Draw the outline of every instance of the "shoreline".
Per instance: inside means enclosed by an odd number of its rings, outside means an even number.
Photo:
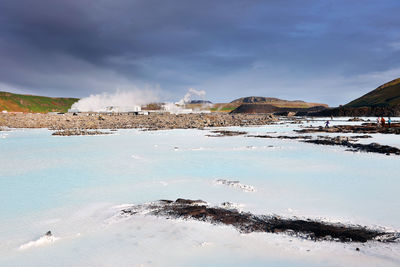
[[[194,129],[192,128],[202,129],[208,127],[250,126],[261,125],[266,125],[279,120],[271,114],[229,114],[223,113],[201,114],[161,114],[139,115],[117,115],[95,114],[82,114],[75,116],[72,114],[26,114],[4,113],[0,115],[0,127],[19,128],[47,128],[50,130],[59,130],[82,129],[88,130],[95,129],[135,129],[140,128],[150,130],[179,129]]]

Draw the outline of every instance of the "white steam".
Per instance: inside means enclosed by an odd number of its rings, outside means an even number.
[[[147,104],[159,102],[158,92],[146,89],[144,90],[134,89],[136,90],[125,91],[117,90],[114,94],[107,93],[97,94],[81,99],[72,105],[70,112],[104,112],[115,111],[119,112],[136,111],[140,111],[141,107]],[[183,98],[174,103],[168,102],[163,105],[163,109],[167,112],[177,114],[199,112],[206,112],[201,110],[196,111],[184,108],[184,105],[190,103],[193,99],[204,100],[206,93],[204,90],[197,90],[193,88],[190,88]]]
[[[180,106],[173,103],[168,102],[168,103],[163,104],[163,109],[168,112],[172,114],[182,114],[191,113],[194,111],[191,109],[185,109]]]
[[[179,105],[183,105],[187,104],[191,102],[193,96],[197,96],[201,99],[204,99],[206,92],[203,90],[197,90],[193,88],[190,88],[183,98],[179,101],[174,104]]]
[[[194,111],[191,109],[187,109],[183,107],[185,104],[189,104],[193,99],[194,96],[196,96],[202,100],[204,100],[206,93],[204,90],[197,90],[193,88],[190,88],[183,98],[177,102],[173,103],[165,103],[163,106],[164,110],[173,114],[185,114],[189,113],[206,112],[204,111]]]
[[[118,90],[113,94],[105,93],[93,95],[82,99],[72,105],[71,110],[76,110],[82,112],[98,112],[106,110],[106,108],[111,107],[138,107],[154,102],[158,102],[158,96],[154,91],[150,90],[137,90],[130,91],[122,91]]]

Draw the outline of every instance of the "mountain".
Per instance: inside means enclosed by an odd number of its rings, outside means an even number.
[[[254,96],[251,96],[247,97],[243,97],[235,100],[230,103],[235,104],[269,104],[277,107],[286,108],[308,108],[316,106],[323,106],[327,108],[328,106],[329,105],[318,103],[309,103],[304,101],[298,100],[290,101],[288,100],[284,100],[276,98],[266,97]]]
[[[370,92],[356,99],[345,105],[334,108],[324,110],[308,115],[315,116],[342,116],[361,117],[363,116],[368,117],[372,116],[373,117],[390,116],[394,117],[400,116],[400,78],[398,78],[382,85]]]
[[[324,110],[328,108],[325,106],[313,106],[308,108],[290,107],[280,107],[269,104],[261,103],[258,104],[243,104],[230,112],[233,113],[240,113],[253,114],[274,113],[275,115],[279,115],[288,116],[289,114],[302,116],[307,114],[310,112],[319,112]]]
[[[11,112],[29,112],[36,113],[59,112],[66,112],[73,104],[79,100],[78,98],[56,98],[40,96],[28,95],[17,94],[6,92],[0,92],[0,112],[4,110]]]
[[[264,97],[256,96],[250,96],[248,97],[243,97],[232,101],[231,103],[249,104],[250,103],[267,103],[272,102],[285,101],[277,98]]]
[[[188,103],[191,104],[212,104],[212,102],[207,100],[192,100]]]
[[[345,105],[345,107],[391,107],[396,105],[400,105],[400,78],[391,81],[380,86],[374,90],[366,94],[361,97],[356,99]]]

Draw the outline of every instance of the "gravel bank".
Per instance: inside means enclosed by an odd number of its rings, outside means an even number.
[[[257,125],[263,125],[271,123],[278,120],[273,115],[257,114],[226,114],[222,113],[202,114],[181,114],[177,115],[171,114],[130,115],[80,114],[76,116],[69,114],[14,114],[8,113],[6,114],[0,114],[0,127],[3,126],[13,128],[47,128],[53,130],[80,129],[118,129],[141,128],[151,130],[201,128],[208,127],[240,126]]]

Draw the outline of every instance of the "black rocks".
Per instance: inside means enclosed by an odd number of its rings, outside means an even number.
[[[215,133],[215,135],[206,135],[209,137],[218,137],[231,136],[235,136],[244,135],[248,133],[244,131],[239,131],[223,130],[215,130],[210,132]]]
[[[111,134],[111,132],[95,131],[91,130],[75,129],[71,129],[67,130],[56,131],[51,135],[58,136],[71,136],[88,135],[100,135]]]
[[[322,145],[341,146],[349,147],[349,151],[358,152],[358,151],[367,152],[377,153],[389,155],[391,154],[400,155],[400,149],[391,146],[385,145],[381,145],[377,143],[364,144],[354,143],[351,142],[345,137],[336,136],[338,137],[324,137],[319,139],[309,140],[304,140],[304,142]]]
[[[400,124],[391,124],[390,129],[387,124],[384,128],[380,126],[375,123],[365,123],[361,125],[337,125],[330,127],[309,127],[304,129],[298,130],[294,130],[295,132],[302,133],[315,133],[319,132],[336,133],[346,133],[369,134],[379,133],[386,134],[400,134]]]
[[[231,209],[223,207],[212,207],[200,200],[178,199],[175,201],[165,200],[143,205],[132,206],[121,211],[121,215],[126,216],[134,215],[139,213],[144,214],[169,218],[174,218],[189,219],[203,221],[215,224],[223,224],[232,226],[242,233],[261,232],[282,233],[303,238],[319,241],[323,240],[345,242],[365,242],[372,240],[383,242],[397,242],[400,237],[400,233],[394,232],[385,232],[378,230],[371,229],[358,225],[354,225],[336,224],[308,219],[284,218],[277,216],[257,215],[247,212],[241,212],[235,209]]]
[[[248,137],[262,138],[277,139],[288,139],[292,140],[299,139],[312,139],[312,136],[307,135],[289,136],[280,135],[282,136],[261,135],[248,135]]]

